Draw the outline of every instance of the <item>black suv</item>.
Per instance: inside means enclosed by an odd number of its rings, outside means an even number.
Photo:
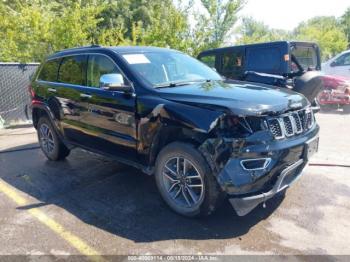
[[[214,71],[194,58],[174,50],[149,47],[106,47],[93,46],[64,50],[48,57],[35,74],[30,87],[33,123],[37,131],[42,150],[49,160],[63,160],[75,146],[112,157],[119,161],[136,167],[148,174],[155,174],[157,186],[166,203],[179,214],[190,216],[209,215],[224,198],[228,197],[238,215],[245,215],[258,205],[285,189],[299,176],[313,153],[317,151],[319,126],[315,122],[313,112],[307,99],[303,96],[288,90],[279,90],[271,86],[237,81],[225,81]]]

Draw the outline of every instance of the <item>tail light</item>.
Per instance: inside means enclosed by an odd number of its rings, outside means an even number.
[[[28,87],[28,89],[29,93],[32,99],[36,98],[35,97],[35,93],[34,90],[30,84]]]
[[[350,95],[350,87],[348,87],[346,88],[344,93],[348,95]]]

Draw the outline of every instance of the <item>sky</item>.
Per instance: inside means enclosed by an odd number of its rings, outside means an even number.
[[[247,0],[247,5],[238,13],[242,16],[251,16],[256,20],[261,21],[272,28],[290,30],[294,29],[300,22],[305,21],[315,16],[334,16],[338,17],[342,15],[350,5],[350,0]]]

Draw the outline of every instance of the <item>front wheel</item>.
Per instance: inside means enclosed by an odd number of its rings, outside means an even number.
[[[156,174],[155,172],[157,186],[165,202],[176,212],[182,215],[190,217],[202,216],[206,216],[212,213],[218,206],[223,198],[223,194],[206,161],[199,151],[195,147],[190,144],[175,142],[165,147],[159,154],[156,163]]]

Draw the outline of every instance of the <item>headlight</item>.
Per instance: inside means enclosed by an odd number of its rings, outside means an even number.
[[[221,120],[220,118],[220,123],[218,127],[218,131],[223,135],[227,137],[244,137],[253,134],[253,133],[264,129],[263,125],[264,123],[261,117],[240,117],[232,115],[225,115]]]

